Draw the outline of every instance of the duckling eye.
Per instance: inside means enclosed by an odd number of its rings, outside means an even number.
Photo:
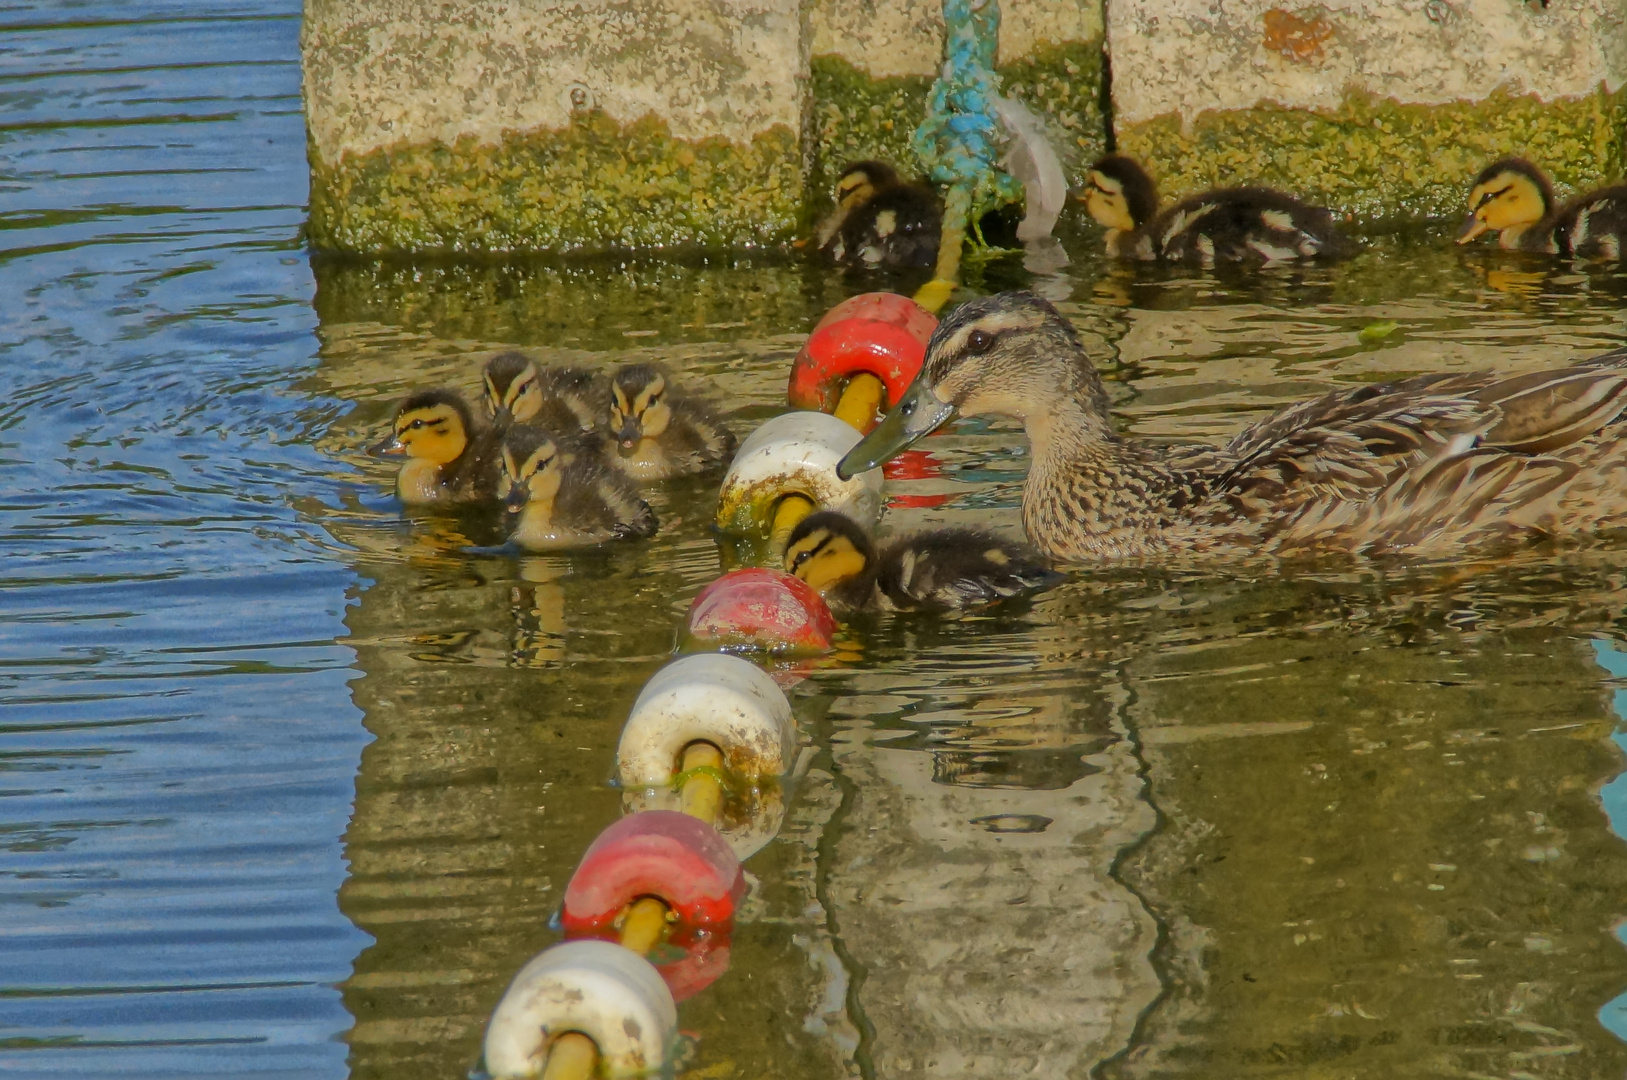
[[[1511,190],[1512,184],[1496,191],[1486,193],[1476,204],[1476,209],[1482,208],[1488,203],[1498,198],[1507,193]]]
[[[968,337],[966,343],[966,351],[975,354],[982,354],[989,349],[993,341],[993,336],[983,330],[974,330]]]
[[[813,554],[813,550],[804,550],[797,553],[793,558],[791,564],[791,570],[794,572],[806,563]]]

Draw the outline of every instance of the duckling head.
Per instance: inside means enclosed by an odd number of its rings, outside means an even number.
[[[848,164],[837,180],[835,187],[835,197],[839,208],[848,209],[872,197],[875,193],[898,183],[897,171],[890,165],[880,161],[868,160]]]
[[[1511,241],[1531,225],[1543,219],[1553,207],[1553,196],[1550,182],[1537,167],[1520,158],[1506,158],[1490,164],[1476,177],[1469,196],[1470,214],[1460,230],[1456,243],[1466,244],[1488,231],[1502,232],[1505,242]]]
[[[878,466],[958,414],[1001,414],[1022,420],[1036,441],[1051,418],[1066,410],[1071,433],[1083,439],[1110,439],[1112,432],[1107,392],[1072,324],[1047,301],[1030,291],[1014,291],[975,299],[960,306],[940,321],[928,343],[922,370],[891,412],[840,461],[836,471],[843,480]]]
[[[800,521],[787,538],[784,560],[785,569],[821,594],[864,573],[874,562],[875,550],[870,538],[856,522],[838,511],[819,511]]]
[[[563,463],[558,446],[550,436],[536,428],[516,426],[505,435],[501,450],[501,463],[508,490],[506,505],[509,512],[518,513],[533,503],[549,505],[560,490],[563,472]]]
[[[1087,211],[1093,219],[1107,228],[1122,231],[1131,231],[1145,224],[1155,216],[1158,203],[1158,193],[1154,181],[1136,161],[1124,155],[1110,155],[1097,161],[1086,176],[1084,200]]]
[[[667,380],[664,372],[656,366],[647,364],[623,365],[612,378],[612,400],[610,414],[612,436],[624,452],[630,452],[637,447],[641,439],[658,437],[665,432],[672,419],[672,409],[667,400]]]
[[[437,389],[417,393],[407,399],[397,410],[391,434],[373,448],[374,452],[388,454],[403,454],[442,465],[452,462],[462,455],[468,444],[472,423],[468,406],[459,394],[451,390]]]
[[[533,361],[515,350],[492,357],[485,366],[483,378],[487,407],[498,426],[505,426],[511,422],[526,422],[535,416],[541,407],[543,398],[538,371]]]

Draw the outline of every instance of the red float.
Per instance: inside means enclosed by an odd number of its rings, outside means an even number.
[[[918,373],[937,318],[910,298],[891,293],[868,293],[849,298],[832,308],[819,322],[795,358],[788,386],[788,400],[793,407],[833,413],[846,382],[856,373],[870,373],[881,379],[888,395],[882,411],[896,403]]]
[[[704,588],[691,605],[688,621],[689,632],[696,643],[713,647],[745,647],[781,651],[826,651],[831,648],[837,624],[823,598],[805,582],[789,574],[768,568],[743,568],[726,573]]]
[[[658,897],[676,914],[680,928],[727,927],[745,887],[740,864],[728,844],[710,825],[680,812],[655,810],[624,817],[603,831],[586,852],[566,889],[561,917],[568,936],[604,936],[626,907],[642,897]]]
[[[682,1002],[712,984],[728,970],[731,957],[731,944],[727,930],[704,930],[679,927],[672,932],[667,939],[652,952],[648,958],[662,977],[676,1002]]]

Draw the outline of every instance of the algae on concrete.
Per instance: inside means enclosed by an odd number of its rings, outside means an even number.
[[[367,253],[399,251],[460,253],[592,250],[686,246],[737,248],[784,242],[794,234],[802,201],[797,133],[778,125],[742,145],[720,138],[693,141],[674,138],[665,122],[651,115],[623,126],[598,109],[575,113],[569,126],[559,131],[510,132],[496,145],[469,136],[454,142],[387,146],[361,155],[345,155],[330,167],[313,154],[309,237],[318,248]]]
[[[1463,214],[1469,182],[1486,163],[1511,153],[1528,157],[1549,172],[1561,194],[1593,188],[1621,177],[1623,166],[1623,125],[1627,118],[1627,90],[1611,94],[1601,90],[1585,98],[1544,102],[1535,97],[1498,93],[1483,101],[1417,106],[1352,92],[1336,112],[1319,112],[1264,104],[1248,109],[1198,114],[1185,132],[1174,114],[1118,128],[1118,148],[1144,161],[1167,199],[1215,186],[1258,183],[1278,187],[1364,222],[1393,218],[1452,217]]]

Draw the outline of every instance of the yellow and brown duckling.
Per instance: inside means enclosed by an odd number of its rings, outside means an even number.
[[[820,511],[802,520],[787,538],[784,568],[820,592],[834,613],[843,614],[873,610],[941,612],[980,608],[1043,588],[1060,581],[1063,576],[1041,565],[1030,552],[981,529],[947,528],[898,539],[879,550],[860,524],[838,511]]]
[[[1520,158],[1506,158],[1488,165],[1475,179],[1469,195],[1470,214],[1459,232],[1457,243],[1469,243],[1488,231],[1498,233],[1498,245],[1505,249],[1588,259],[1621,260],[1627,251],[1627,185],[1615,185],[1580,196],[1563,205],[1557,205],[1547,176],[1533,164]]]
[[[1059,561],[1098,561],[1186,555],[1233,558],[1321,551],[1452,555],[1464,550],[1627,528],[1627,348],[1566,367],[1509,376],[1492,372],[1437,374],[1341,389],[1286,408],[1248,427],[1224,445],[1171,446],[1120,435],[1102,382],[1073,326],[1045,300],[1029,292],[1011,292],[969,301],[942,319],[930,340],[921,373],[891,413],[839,463],[843,477],[874,467],[956,415],[1001,414],[1021,419],[1032,446],[1032,463],[1022,491],[1022,518],[1029,539],[1044,556]]]
[[[538,365],[522,353],[511,351],[495,355],[485,365],[483,377],[487,410],[499,432],[505,431],[510,423],[531,423],[550,431],[562,433],[595,428],[600,420],[608,390],[604,374],[587,369],[566,366]]]
[[[849,165],[837,183],[837,208],[818,226],[815,237],[817,248],[838,264],[874,268],[921,268],[935,265],[942,224],[942,204],[936,193],[926,186],[902,181],[892,167],[881,162],[867,161]]]
[[[407,458],[398,474],[396,488],[399,499],[408,504],[473,501],[496,497],[498,466],[490,446],[463,397],[452,389],[436,389],[415,393],[400,405],[393,421],[391,434],[373,448],[375,453],[404,454]]]
[[[581,436],[556,438],[541,429],[517,424],[506,433],[501,448],[501,467],[508,486],[506,507],[515,517],[510,537],[520,546],[533,551],[592,546],[612,540],[647,537],[656,533],[657,521],[652,510],[626,478],[608,468],[593,446]]]
[[[611,465],[641,483],[694,474],[727,464],[736,450],[736,439],[707,402],[685,393],[662,367],[652,364],[628,364],[617,369],[610,378],[608,423],[611,445],[606,455]]]
[[[1107,229],[1107,254],[1119,259],[1191,263],[1207,266],[1229,262],[1266,262],[1342,258],[1354,251],[1351,242],[1340,232],[1327,208],[1309,205],[1285,193],[1264,187],[1218,188],[1191,196],[1159,212],[1157,186],[1137,161],[1122,155],[1110,155],[1096,162],[1087,175],[1084,201],[1089,215]]]

